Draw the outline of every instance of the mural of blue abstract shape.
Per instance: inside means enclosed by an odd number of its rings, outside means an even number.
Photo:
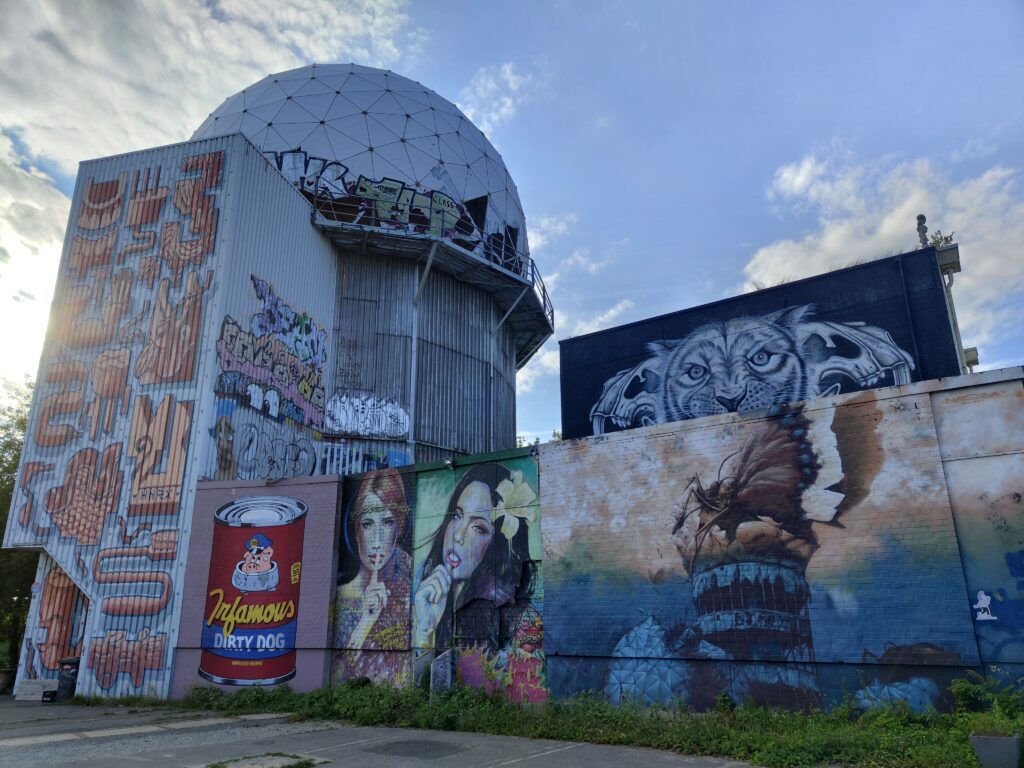
[[[889,706],[900,703],[905,703],[909,709],[915,712],[922,713],[930,709],[937,709],[940,695],[939,687],[934,680],[926,677],[913,677],[906,681],[884,684],[875,678],[871,684],[858,691],[854,698],[857,707],[864,711]]]
[[[669,703],[682,696],[682,691],[689,677],[687,666],[683,661],[669,659],[670,652],[666,644],[664,630],[653,617],[649,617],[620,639],[613,652],[613,660],[609,663],[607,681],[604,692],[608,700],[616,704],[631,701],[648,705]]]

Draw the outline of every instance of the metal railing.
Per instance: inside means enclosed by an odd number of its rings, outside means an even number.
[[[508,227],[505,233],[484,233],[478,228],[465,206],[441,191],[420,191],[394,179],[367,180],[362,177],[355,183],[347,180],[348,168],[339,162],[311,156],[302,150],[278,153],[266,153],[267,158],[313,203],[315,220],[328,225],[339,225],[348,229],[415,235],[437,240],[499,267],[531,283],[549,326],[554,329],[554,311],[545,285],[535,262],[524,249],[519,248],[517,230]]]

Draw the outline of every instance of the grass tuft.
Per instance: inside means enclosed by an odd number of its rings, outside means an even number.
[[[860,715],[850,706],[809,714],[746,706],[732,709],[722,706],[705,713],[693,713],[681,704],[672,708],[631,705],[612,706],[594,693],[537,705],[517,705],[478,690],[456,688],[433,699],[422,689],[351,683],[298,695],[285,687],[272,690],[249,688],[230,695],[211,687],[194,687],[183,703],[188,707],[231,713],[258,711],[292,712],[300,719],[341,720],[359,725],[408,727],[655,748],[693,755],[729,757],[772,768],[836,765],[878,768],[920,768],[977,766],[967,737],[981,726],[1020,729],[1024,714],[996,707],[980,712],[963,710],[950,714],[917,714],[902,706],[879,709]]]

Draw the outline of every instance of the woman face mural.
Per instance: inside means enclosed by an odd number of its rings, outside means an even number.
[[[335,655],[333,677],[335,682],[362,676],[403,685],[408,673],[408,659],[403,650],[408,648],[409,615],[409,597],[412,566],[405,539],[409,516],[405,485],[402,476],[394,471],[387,471],[363,481],[345,519],[345,539],[339,579],[335,629],[335,645],[339,652]]]
[[[530,524],[536,512],[536,494],[520,471],[513,472],[502,463],[475,464],[462,476],[449,496],[446,513],[441,524],[425,544],[430,550],[418,570],[419,580],[414,599],[415,647],[441,650],[451,646],[456,638],[461,646],[500,648],[504,640],[495,631],[494,613],[510,606],[524,607],[530,603],[536,584],[536,567],[530,555]]]
[[[458,480],[448,496],[445,516],[422,546],[429,550],[417,569],[418,582],[414,598],[414,647],[418,648],[417,669],[425,673],[426,663],[436,654],[454,646],[461,649],[457,657],[458,674],[464,684],[493,692],[498,687],[513,701],[540,701],[546,698],[541,614],[533,602],[541,589],[538,565],[531,556],[530,532],[537,537],[537,499],[533,459],[523,458],[507,463],[474,464]],[[437,509],[438,492],[449,477],[441,471],[420,494],[423,516]]]
[[[482,561],[494,535],[494,526],[491,520],[493,509],[491,501],[491,491],[486,483],[477,481],[469,483],[456,500],[455,513],[445,529],[444,540],[445,564],[449,567],[452,580],[463,581],[470,578]]]
[[[371,572],[381,569],[391,558],[394,552],[399,530],[399,517],[393,510],[388,508],[380,497],[371,491],[366,495],[363,507],[361,508],[356,526],[360,562],[363,570]]]

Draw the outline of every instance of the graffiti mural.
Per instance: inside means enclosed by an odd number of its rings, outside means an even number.
[[[68,575],[51,560],[46,563],[39,600],[40,604],[36,630],[35,651],[41,666],[47,671],[59,670],[59,663],[62,658],[76,655],[81,642],[85,616],[85,598]]]
[[[138,398],[130,429],[129,454],[135,461],[130,492],[131,497],[127,512],[130,515],[173,515],[178,511],[194,403],[187,401],[176,401],[172,395],[166,395],[155,410],[151,397],[143,396]]]
[[[94,448],[84,448],[72,456],[67,465],[62,485],[51,487],[45,494],[44,507],[62,537],[77,539],[80,545],[93,545],[98,543],[104,524],[109,516],[119,507],[121,496],[121,484],[123,473],[119,470],[122,445],[117,443],[107,447],[102,454]]]
[[[172,304],[169,298],[172,281],[168,277],[160,281],[154,310],[151,317],[145,343],[137,359],[135,373],[141,384],[189,381],[193,378],[203,296],[210,287],[213,274],[208,271],[201,283],[195,271],[190,271],[186,280],[184,292],[180,301]]]
[[[252,280],[257,296],[263,303],[263,310],[252,315],[246,330],[229,315],[224,318],[216,352],[223,372],[218,378],[216,388],[218,395],[235,398],[245,406],[261,413],[268,418],[280,421],[288,420],[299,426],[309,426],[319,429],[323,426],[325,400],[323,380],[323,366],[326,360],[326,331],[319,327],[306,313],[297,313],[277,296],[273,286],[252,275]]]
[[[86,667],[93,671],[99,688],[105,691],[110,690],[116,683],[119,675],[125,674],[133,689],[142,689],[148,671],[162,671],[167,663],[166,644],[167,637],[165,633],[155,634],[148,628],[142,628],[133,639],[126,630],[108,631],[104,636],[96,638],[91,642]]]
[[[411,534],[413,489],[411,482],[393,469],[359,482],[343,520],[339,553],[338,587],[334,613],[334,654],[331,679],[335,684],[358,677],[367,677],[377,682],[388,681],[396,685],[407,685],[411,679],[410,626],[410,592],[412,580]]]
[[[631,369],[621,371],[605,382],[600,398],[589,413],[594,433],[745,410],[771,407],[873,386],[908,383],[915,363],[911,355],[899,348],[887,331],[860,323],[842,323],[812,320],[813,305],[803,305],[756,317],[742,317],[701,326],[682,339],[648,343],[649,356]]]
[[[326,411],[326,429],[330,432],[368,437],[397,439],[405,437],[409,430],[409,414],[401,405],[392,399],[375,396],[370,392],[350,393],[339,393],[333,395],[328,401]]]
[[[498,234],[484,237],[482,231],[487,204],[486,196],[460,204],[455,185],[441,164],[432,169],[431,176],[440,188],[432,189],[385,177],[374,179],[352,174],[346,166],[339,162],[309,155],[300,150],[285,152],[271,152],[266,155],[315,205],[321,214],[332,220],[447,238],[470,251],[481,249],[494,258],[493,253],[501,257],[506,237]],[[515,239],[510,233],[511,251],[515,252]]]
[[[205,306],[213,286],[212,256],[216,242],[223,150],[183,157],[179,147],[145,155],[134,168],[85,178],[76,193],[41,369],[37,414],[23,453],[25,457],[5,543],[41,547],[56,561],[39,600],[63,586],[82,591],[92,610],[80,614],[82,642],[72,649],[84,659],[78,692],[120,694],[167,691],[170,660],[164,649],[177,617],[178,538],[183,517],[185,470],[197,392],[196,371]],[[30,642],[39,631],[48,638],[30,649],[40,674],[50,674],[56,640],[54,612],[46,607],[29,633]],[[123,617],[147,617],[144,629],[125,630]]]
[[[334,474],[341,475],[354,474],[390,468],[402,467],[413,463],[409,453],[407,443],[401,442],[358,440],[333,438],[320,444],[321,457],[319,474],[330,475]]]
[[[418,673],[439,653],[457,647],[459,677],[469,686],[501,689],[513,701],[541,701],[547,696],[543,645],[543,592],[540,567],[540,522],[536,462],[531,456],[507,461],[478,464],[456,471],[444,469],[420,474],[417,479],[416,502],[416,556],[412,602],[413,624],[412,640]]]
[[[646,430],[575,444],[552,444],[540,452],[544,483],[545,637],[548,682],[554,696],[599,689],[612,702],[671,703],[679,698],[695,709],[709,708],[722,693],[735,701],[803,708],[832,706],[852,691],[863,709],[898,700],[918,709],[949,704],[940,693],[954,674],[979,663],[972,629],[956,584],[963,580],[940,463],[934,460],[937,441],[926,396],[879,404],[866,392],[840,407],[806,411],[800,408],[757,418],[716,417],[649,437]],[[929,622],[937,612],[949,617],[939,634]],[[910,569],[916,574],[910,589],[903,575]],[[909,526],[919,537],[904,535]]]
[[[324,367],[327,358],[326,333],[307,313],[296,311],[278,295],[273,285],[253,275],[250,280],[261,307],[243,324],[228,315],[224,317],[216,349],[221,372],[214,383],[217,397],[216,415],[210,434],[215,444],[207,477],[224,480],[237,479],[277,480],[281,478],[316,474],[320,467],[320,445],[325,406]]]
[[[214,479],[228,480],[239,479],[278,480],[283,478],[317,474],[320,461],[319,433],[294,428],[262,417],[260,413],[242,406],[233,399],[218,398],[214,426],[209,432],[214,442],[214,450],[211,456],[213,466],[208,475]]]

